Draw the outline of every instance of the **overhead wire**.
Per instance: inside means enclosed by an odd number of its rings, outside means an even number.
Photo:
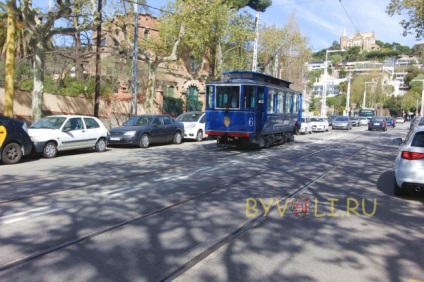
[[[359,31],[355,25],[346,9],[343,4],[341,0],[339,0],[340,3],[348,18],[353,26],[357,33],[359,33]]]

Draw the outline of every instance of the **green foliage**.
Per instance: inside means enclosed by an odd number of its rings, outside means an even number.
[[[163,105],[162,112],[171,116],[175,117],[181,115],[183,112],[183,106],[184,102],[183,99],[179,98],[176,98],[168,96],[164,96],[163,101]]]
[[[409,0],[407,1],[391,0],[389,5],[386,8],[386,12],[391,16],[396,14],[401,15],[408,15],[408,20],[405,19],[400,22],[401,25],[404,29],[403,35],[405,36],[408,34],[414,34],[417,40],[423,38],[424,32],[424,13],[423,4],[422,0]]]
[[[270,0],[229,0],[225,1],[230,5],[230,7],[238,10],[243,8],[247,6],[257,11],[264,12],[270,5],[271,7],[272,1]]]
[[[381,61],[391,57],[395,57],[401,55],[401,51],[397,50],[384,50],[384,49],[380,51],[370,51],[365,53],[365,58],[368,60],[379,60]]]
[[[186,111],[201,111],[202,109],[203,104],[202,102],[197,100],[198,99],[192,99],[188,98],[186,104]]]

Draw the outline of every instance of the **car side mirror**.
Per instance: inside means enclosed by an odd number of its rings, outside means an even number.
[[[158,127],[158,123],[153,123],[153,127]]]
[[[403,141],[402,142],[402,138],[395,138],[394,140],[393,138],[393,143],[398,144],[396,145],[401,145]]]
[[[63,128],[62,131],[63,132],[70,132],[72,129],[68,127],[67,128]]]

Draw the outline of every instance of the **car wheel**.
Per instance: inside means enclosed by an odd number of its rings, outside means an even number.
[[[196,135],[196,141],[199,142],[203,141],[203,134],[202,130],[198,130],[197,134]]]
[[[405,195],[405,191],[398,186],[396,179],[396,177],[394,177],[394,195],[398,196],[402,196]]]
[[[141,148],[148,148],[150,143],[148,134],[144,134],[140,137],[139,146]]]
[[[182,142],[182,136],[180,132],[178,131],[175,135],[173,141],[174,144],[181,144]]]
[[[56,157],[58,151],[57,150],[57,145],[53,142],[48,142],[45,146],[43,150],[43,157],[48,158],[52,158]]]
[[[20,145],[17,143],[8,143],[4,148],[2,152],[2,162],[5,164],[13,164],[17,163],[21,160],[22,156],[22,151]]]
[[[107,148],[106,142],[104,138],[100,138],[97,142],[95,146],[95,150],[98,152],[102,152],[106,151],[106,146]]]
[[[312,128],[309,132],[309,134],[312,134]]]
[[[372,131],[372,129],[370,128],[368,128],[368,131]]]

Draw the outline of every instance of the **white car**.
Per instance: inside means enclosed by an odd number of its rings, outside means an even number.
[[[396,123],[401,123],[402,125],[405,121],[403,117],[397,117],[396,119]]]
[[[301,121],[301,127],[299,131],[302,134],[308,134],[306,133],[312,134],[312,126],[310,121],[309,118],[302,118]]]
[[[359,121],[360,125],[364,125],[367,126],[369,122],[368,118],[364,117],[359,117]]]
[[[310,122],[312,127],[312,131],[314,132],[318,132],[319,131],[324,132],[329,130],[329,124],[326,118],[325,117],[315,116],[310,118]]]
[[[110,134],[108,130],[99,119],[90,116],[68,115],[56,115],[42,118],[29,127],[28,131],[29,135],[34,145],[35,152],[42,153],[45,158],[52,158],[56,156],[59,151],[88,148],[93,148],[99,152],[105,151],[107,148],[107,136]]]
[[[205,113],[201,112],[194,111],[192,112],[188,112],[183,114],[176,118],[176,120],[183,123],[184,125],[184,139],[192,139],[197,141],[200,142],[205,138],[208,136],[205,132],[205,128],[206,118]]]
[[[424,194],[424,127],[417,126],[409,132],[405,139],[397,138],[392,141],[400,146],[395,162],[394,194],[397,195],[403,195],[407,192],[412,192]]]

